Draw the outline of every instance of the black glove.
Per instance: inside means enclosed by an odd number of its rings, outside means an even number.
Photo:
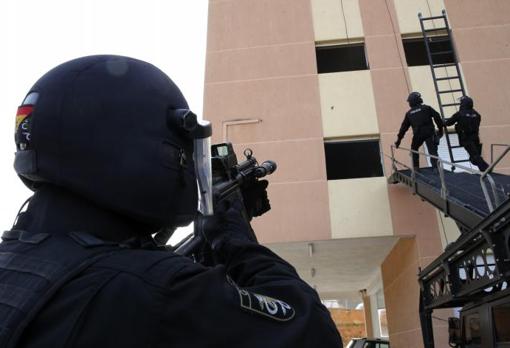
[[[440,144],[440,140],[443,135],[443,131],[442,130],[438,130],[434,135],[434,136],[433,140],[435,145],[439,145]]]
[[[252,183],[248,186],[242,188],[242,194],[247,216],[250,222],[253,217],[259,216],[270,210],[270,205],[267,193],[268,180],[260,180]]]
[[[397,149],[398,149],[401,143],[401,139],[399,138],[398,137],[394,144]]]
[[[232,239],[243,240],[257,242],[254,232],[251,227],[243,212],[244,206],[240,199],[235,199],[231,201],[222,201],[214,207],[215,213],[213,217],[208,217],[203,230],[204,236],[207,242],[215,251],[225,242]]]

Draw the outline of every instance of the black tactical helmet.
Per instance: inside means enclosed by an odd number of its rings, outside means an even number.
[[[187,103],[179,89],[168,76],[151,64],[127,57],[106,55],[99,55],[75,59],[58,66],[47,73],[32,87],[19,109],[16,119],[16,139],[17,149],[14,166],[17,173],[27,186],[33,190],[47,182],[69,190],[99,205],[153,226],[184,225],[193,219],[197,210],[197,189],[193,158],[193,136],[190,136],[197,124],[195,115],[189,112]]]
[[[423,100],[420,93],[418,92],[411,92],[408,97],[407,100],[410,106],[415,106],[423,104]]]
[[[473,109],[474,105],[474,103],[473,99],[468,96],[462,96],[460,99],[460,108],[463,109]]]

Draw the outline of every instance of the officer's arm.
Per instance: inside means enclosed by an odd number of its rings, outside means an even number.
[[[234,241],[223,249],[228,254],[226,264],[209,268],[190,263],[171,279],[165,318],[169,340],[175,347],[221,347],[234,346],[240,348],[312,347],[337,348],[342,346],[342,340],[329,312],[321,303],[317,293],[299,278],[293,268],[267,249],[252,242]]]
[[[408,114],[407,112],[402,123],[398,134],[397,137],[399,140],[403,138],[405,134],[411,125],[411,124],[409,120]]]
[[[433,118],[439,131],[442,133],[442,132],[443,126],[444,128],[443,122],[440,115],[434,108],[430,107],[430,108],[432,115]]]
[[[174,292],[185,294],[186,301],[201,308],[192,326],[200,327],[201,334],[208,337],[208,346],[222,346],[251,347],[310,347],[314,346],[329,347],[342,347],[341,338],[328,310],[323,306],[316,291],[303,281],[292,266],[265,247],[245,237],[250,227],[238,209],[230,209],[226,212],[227,222],[222,224],[221,241],[213,244],[215,253],[220,264],[210,269],[197,264],[187,264],[172,281],[172,288]],[[193,337],[187,346],[193,346]]]
[[[251,226],[245,219],[242,214],[242,203],[235,201],[223,214],[220,230],[213,239],[212,243],[216,259],[219,263],[224,265],[229,275],[239,286],[246,287],[256,286],[260,284],[266,284],[273,276],[277,276],[279,280],[288,280],[316,296],[316,292],[311,289],[298,275],[294,268],[288,263],[267,248],[258,244],[250,239]]]
[[[451,126],[458,122],[459,116],[460,116],[459,112],[456,112],[451,118],[445,119],[445,123],[444,121],[445,126]]]
[[[476,127],[477,131],[479,131],[479,127],[481,123],[481,116],[477,111],[476,113]]]

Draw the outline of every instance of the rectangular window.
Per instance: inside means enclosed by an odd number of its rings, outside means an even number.
[[[447,36],[437,36],[429,38],[429,45],[431,52],[432,59],[434,64],[440,64],[455,63],[455,57],[453,53],[453,48],[451,42]],[[429,65],[425,44],[423,38],[416,39],[403,39],[403,45],[408,66],[414,66]]]
[[[379,144],[379,140],[363,140],[360,141],[325,142],[326,167],[328,180],[345,179],[355,178],[376,177],[383,176],[383,172]]]
[[[368,69],[368,65],[366,57],[364,43],[359,44],[328,46],[324,46],[316,47],[317,70],[319,74],[324,73],[340,72],[345,71],[366,70]]]

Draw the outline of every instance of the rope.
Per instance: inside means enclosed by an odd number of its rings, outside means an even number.
[[[448,320],[438,317],[434,316],[431,316],[432,318],[437,320],[439,321],[448,322]]]
[[[341,8],[341,10],[344,22],[345,32],[347,43],[348,44],[350,44],[350,39],[348,33],[348,28],[347,23],[344,6],[343,0],[340,0]]]
[[[440,212],[439,215],[439,216],[443,232],[443,234],[445,238],[446,245],[450,244],[449,243],[445,228],[442,215],[441,214]]]
[[[393,34],[395,41],[403,73],[408,92],[409,94],[411,91],[410,81],[408,81],[408,77],[406,73],[406,65],[404,65],[404,62],[402,58],[402,54],[400,49],[399,48],[399,41],[397,38],[397,34],[395,30],[395,24],[388,4],[388,0],[384,0],[385,5],[389,16],[392,27]]]

